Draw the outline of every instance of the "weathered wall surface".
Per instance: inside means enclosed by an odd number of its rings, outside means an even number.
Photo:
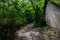
[[[60,30],[60,7],[58,7],[55,5],[49,2],[48,2],[46,10],[46,15],[45,13],[46,19],[46,21],[49,26],[56,28],[59,30]]]

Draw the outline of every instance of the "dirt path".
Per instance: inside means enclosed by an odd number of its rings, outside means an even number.
[[[46,32],[45,30],[42,34],[40,30],[34,28],[32,23],[31,23],[29,24],[28,24],[23,27],[21,27],[23,28],[17,31],[16,32],[16,39],[14,40],[60,40],[60,39],[56,37],[59,36],[57,34],[53,34],[53,32],[49,31]]]
[[[25,25],[22,29],[16,32],[17,35],[16,40],[44,40],[44,36],[36,29],[34,28],[32,23]]]

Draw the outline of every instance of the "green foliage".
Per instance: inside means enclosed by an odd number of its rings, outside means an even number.
[[[2,32],[1,32],[1,34],[0,34],[0,40],[3,40],[2,38],[4,38],[4,36],[6,36],[8,38],[9,37],[9,33],[12,33],[17,30],[15,30],[26,24],[26,23],[33,22],[34,23],[34,27],[45,27],[46,24],[45,24],[45,17],[44,16],[45,14],[43,13],[43,7],[44,7],[45,0],[32,0],[33,3],[33,5],[32,5],[31,0],[0,0],[0,28]],[[60,0],[50,0],[51,1],[55,2],[55,3],[60,3]],[[3,35],[3,34],[6,34],[6,35]],[[7,39],[4,39],[4,40],[7,40]],[[3,36],[1,36],[2,34]],[[6,36],[7,34],[8,36]],[[34,5],[34,8],[33,8]],[[4,33],[3,32],[4,31]],[[49,1],[49,0],[48,0]],[[35,9],[34,9],[35,8]],[[36,15],[37,15],[37,16]]]
[[[16,24],[23,25],[26,23],[27,23],[27,22],[26,18],[25,13],[26,15],[25,10],[29,10],[31,15],[32,15],[32,20],[35,20],[35,13],[32,6],[30,1],[26,0],[17,0],[13,1],[15,0],[9,0],[11,1],[8,0],[4,1],[6,0],[2,1],[4,0],[0,1],[0,9],[1,7],[0,12],[1,18],[0,16],[1,22],[1,24],[4,25],[9,23],[9,21],[10,23],[12,19],[16,21]],[[44,2],[44,0],[36,1],[33,0],[35,7],[36,9],[36,4],[38,6],[40,10],[37,9],[39,13],[39,15],[43,17],[42,14]]]
[[[60,0],[51,0],[51,1],[56,3],[60,3]]]
[[[5,32],[5,33],[2,34],[2,35],[5,34],[7,32],[8,32],[7,34],[4,36],[8,35],[9,32],[10,32],[12,31],[13,33],[13,30],[16,30],[18,26],[18,28],[19,28],[27,23],[29,23],[29,21],[32,22],[34,22],[35,25],[33,26],[38,27],[42,27],[45,21],[44,16],[43,9],[45,0],[32,0],[33,2],[33,4],[35,8],[35,9],[34,11],[34,9],[30,1],[31,0],[0,0],[0,29],[2,29],[3,31],[3,29],[7,31]],[[36,10],[38,11],[36,12],[38,16],[36,17],[35,11]],[[36,23],[36,18],[37,18],[37,22]],[[9,29],[9,31],[8,31],[7,30]],[[16,27],[15,28],[15,26],[16,26]],[[11,31],[11,29],[12,29],[12,30]],[[2,39],[1,38],[1,40],[2,40]]]

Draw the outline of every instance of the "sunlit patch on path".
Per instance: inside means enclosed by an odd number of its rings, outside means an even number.
[[[36,29],[34,28],[32,23],[30,24],[25,25],[22,29],[17,31],[16,33],[17,35],[16,40],[44,40],[44,36]]]

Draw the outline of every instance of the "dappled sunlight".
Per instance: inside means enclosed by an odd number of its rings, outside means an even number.
[[[0,40],[60,40],[60,0],[0,0]]]

